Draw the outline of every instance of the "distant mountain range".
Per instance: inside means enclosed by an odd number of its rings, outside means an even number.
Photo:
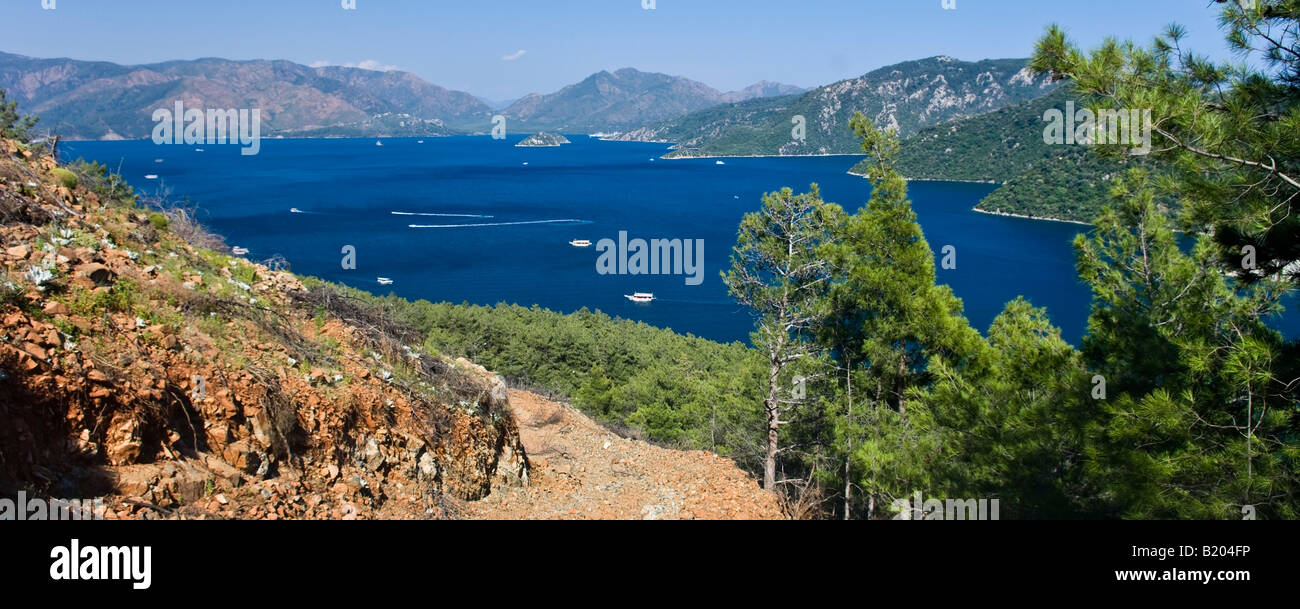
[[[709,107],[660,124],[623,133],[616,140],[676,142],[676,149],[669,157],[744,155],[792,155],[850,153],[860,152],[858,141],[847,125],[854,112],[861,111],[882,126],[896,128],[904,138],[926,126],[987,112],[1047,94],[1054,86],[1045,78],[1034,78],[1026,68],[1026,59],[1005,59],[968,62],[940,56],[880,68],[861,77],[836,82],[800,94],[752,99],[737,103]],[[802,116],[803,140],[798,139],[795,130]]]
[[[507,117],[509,130],[576,132],[625,131],[676,118],[691,112],[720,104],[801,91],[798,87],[764,81],[738,91],[723,93],[707,85],[684,77],[642,72],[629,67],[612,72],[603,71],[551,94],[532,94],[515,101],[501,113]]]
[[[177,99],[194,108],[260,108],[264,135],[311,137],[374,136],[436,136],[490,131],[494,114],[505,114],[509,132],[563,131],[568,132],[619,131],[664,121],[711,105],[799,91],[798,87],[763,81],[739,91],[724,93],[687,78],[624,69],[594,74],[581,82],[547,95],[533,94],[511,102],[486,102],[472,95],[431,84],[410,73],[333,66],[311,67],[283,60],[250,60],[201,59],[134,66],[67,59],[41,59],[0,52],[0,87],[19,103],[21,112],[42,116],[40,127],[73,139],[129,139],[149,137],[153,126],[151,115],[156,108],[170,108]]]
[[[310,67],[288,61],[203,59],[133,66],[65,59],[41,59],[0,52],[0,85],[24,112],[41,116],[40,127],[74,139],[148,138],[153,125],[151,114],[157,108],[170,108],[176,99],[196,108],[261,108],[263,135],[384,135],[384,115],[409,117],[426,129],[420,134],[435,135],[450,133],[447,123],[466,123],[481,117],[486,130],[491,109],[471,94],[446,89],[426,82],[408,72],[386,72],[344,67]],[[392,124],[405,122],[399,117]]]

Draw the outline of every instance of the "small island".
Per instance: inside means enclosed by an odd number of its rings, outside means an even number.
[[[548,133],[539,133],[528,137],[515,145],[518,147],[556,147],[561,145],[571,143],[568,139],[561,135]]]

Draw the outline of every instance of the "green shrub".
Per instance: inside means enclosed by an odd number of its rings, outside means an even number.
[[[148,217],[150,223],[158,230],[165,230],[169,224],[169,220],[164,214],[157,212],[151,212]]]
[[[76,174],[64,168],[54,168],[51,173],[57,184],[70,189],[76,188],[78,184],[78,178]]]
[[[70,307],[73,313],[85,316],[106,311],[113,312],[126,312],[131,311],[136,299],[138,285],[131,279],[121,279],[108,290],[80,290],[73,297]]]

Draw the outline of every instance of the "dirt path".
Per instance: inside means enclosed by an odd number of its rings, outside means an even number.
[[[509,398],[520,428],[522,441],[532,462],[531,484],[527,488],[498,486],[488,498],[467,504],[465,517],[491,519],[777,519],[782,517],[776,500],[729,460],[704,451],[677,451],[619,437],[570,407],[527,392],[511,390]]]

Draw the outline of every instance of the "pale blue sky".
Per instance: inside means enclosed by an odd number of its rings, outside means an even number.
[[[392,66],[412,72],[433,83],[493,99],[517,97],[530,92],[549,92],[600,70],[629,67],[690,77],[726,91],[766,79],[808,87],[825,84],[895,62],[943,54],[966,60],[1028,56],[1045,26],[1054,21],[1065,25],[1077,41],[1091,47],[1110,34],[1146,42],[1173,20],[1189,27],[1191,47],[1221,57],[1225,49],[1216,26],[1217,6],[1208,0],[956,0],[956,10],[943,10],[940,0],[656,0],[654,10],[642,9],[643,0],[356,0],[356,10],[343,10],[340,0],[55,0],[55,10],[42,10],[42,0],[2,0],[0,50],[38,57],[67,57],[132,64],[203,57],[286,59],[307,64],[322,62]]]

